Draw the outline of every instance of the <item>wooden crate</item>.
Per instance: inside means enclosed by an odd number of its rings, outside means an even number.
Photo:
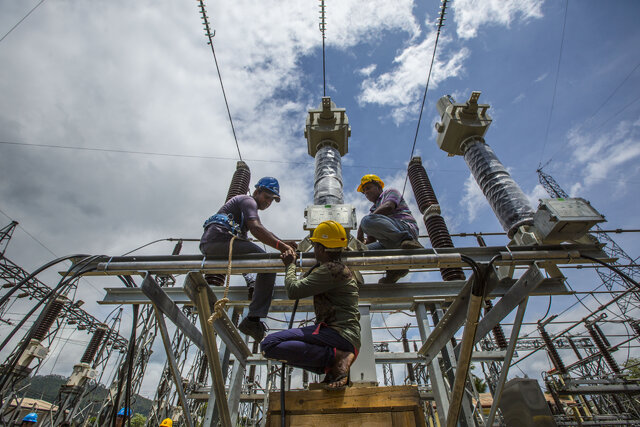
[[[350,387],[341,391],[314,390],[294,391],[286,392],[286,426],[300,426],[309,427],[328,426],[332,427],[353,426],[363,426],[376,427],[380,426],[409,427],[422,427],[426,425],[417,387],[413,386],[394,386],[390,387]],[[280,410],[280,392],[271,392],[269,398],[269,407],[266,426],[271,427],[281,427]]]

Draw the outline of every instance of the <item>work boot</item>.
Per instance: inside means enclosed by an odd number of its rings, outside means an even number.
[[[267,329],[266,325],[262,322],[258,320],[253,320],[246,317],[242,321],[238,326],[239,330],[246,335],[251,336],[257,342],[261,342],[265,335]]]
[[[405,276],[409,273],[409,269],[406,269],[402,270],[387,270],[385,276],[384,276],[377,282],[380,284],[390,284],[395,283],[401,278]]]
[[[401,249],[422,249],[425,248],[421,245],[417,239],[409,239],[401,242]]]

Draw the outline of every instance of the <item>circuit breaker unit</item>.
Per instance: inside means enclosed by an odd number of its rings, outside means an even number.
[[[338,222],[348,231],[356,228],[356,220],[355,207],[343,203],[343,188],[341,162],[341,157],[348,153],[348,140],[351,131],[345,109],[336,107],[329,97],[323,97],[320,108],[309,110],[304,133],[307,140],[309,155],[315,158],[314,205],[308,206],[305,210],[305,217],[304,230],[314,230],[322,221],[331,220]]]

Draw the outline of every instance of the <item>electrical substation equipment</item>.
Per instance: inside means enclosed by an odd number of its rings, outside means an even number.
[[[323,97],[320,109],[310,109],[307,117],[304,134],[308,144],[308,154],[315,158],[314,205],[308,206],[304,211],[305,218],[304,229],[310,231],[314,229],[323,221],[332,220],[341,224],[347,231],[355,229],[357,224],[354,206],[343,203],[343,189],[341,157],[348,153],[348,141],[351,131],[345,109],[337,107],[330,97]]]

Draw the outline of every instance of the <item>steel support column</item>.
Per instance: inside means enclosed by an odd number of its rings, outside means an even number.
[[[208,286],[200,273],[190,272],[185,281],[185,289],[189,295],[194,295],[193,301],[197,308],[204,340],[205,348],[212,378],[213,387],[216,398],[216,406],[218,410],[220,421],[223,427],[232,427],[226,396],[221,366],[219,362],[219,355],[216,340],[216,336],[212,326],[207,322],[211,314],[211,306],[207,290],[209,290]]]
[[[350,372],[352,382],[377,384],[377,375],[374,354],[373,339],[372,335],[370,309],[370,305],[359,305],[360,314],[361,338],[361,347],[357,358],[351,367]]]
[[[433,358],[431,361],[427,362],[427,366],[429,378],[436,403],[438,417],[440,425],[444,426],[446,422],[446,414],[449,409],[449,403],[448,394],[446,388],[446,384],[437,358]],[[425,342],[431,333],[431,328],[429,324],[426,306],[423,302],[416,302],[415,309],[420,334],[422,342]]]

